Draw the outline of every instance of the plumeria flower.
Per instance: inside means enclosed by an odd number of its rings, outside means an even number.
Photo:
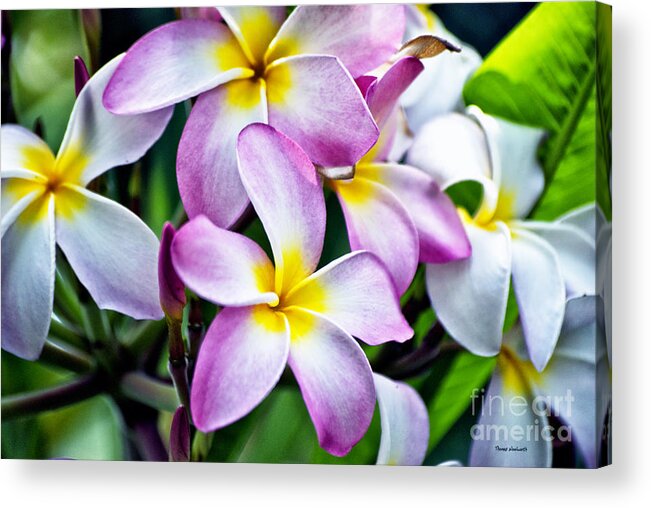
[[[410,386],[405,383],[394,381],[382,375],[373,373],[380,415],[382,433],[377,460],[377,465],[421,465],[425,459],[429,438],[429,418],[427,408],[418,393]]]
[[[476,355],[492,356],[499,352],[511,278],[520,314],[525,339],[531,359],[537,369],[542,370],[553,352],[562,323],[566,297],[594,293],[594,246],[572,225],[525,220],[544,189],[544,175],[536,157],[536,150],[544,135],[542,131],[485,116],[478,108],[470,107],[467,115],[453,113],[435,118],[421,130],[408,154],[408,163],[428,171],[443,189],[458,182],[470,180],[479,182],[484,190],[481,202],[472,217],[464,208],[459,211],[472,247],[472,256],[466,260],[427,266],[426,280],[429,297],[438,317],[453,338]]]
[[[603,328],[599,322],[596,296],[587,296],[568,300],[563,326],[554,356],[543,371],[539,372],[527,358],[521,327],[515,327],[507,337],[497,361],[496,369],[485,394],[474,393],[473,410],[481,416],[471,430],[473,439],[470,457],[470,466],[545,467],[552,467],[552,440],[554,436],[561,441],[573,443],[581,454],[588,468],[598,467],[603,428],[608,411],[610,388],[610,379]],[[550,422],[550,416],[557,419]]]
[[[178,231],[172,245],[172,259],[177,272],[185,284],[200,296],[223,307],[209,328],[199,353],[191,392],[191,410],[194,422],[200,430],[210,431],[226,426],[247,414],[264,399],[277,383],[287,363],[294,373],[315,426],[320,445],[331,454],[345,455],[364,434],[371,420],[375,403],[375,392],[370,364],[352,335],[372,345],[393,341],[404,342],[414,333],[404,319],[389,275],[377,257],[366,251],[353,252],[336,260],[315,272],[323,247],[326,217],[325,202],[319,178],[308,155],[293,141],[266,124],[255,124],[243,129],[238,141],[238,164],[242,181],[270,240],[274,264],[256,243],[244,236],[219,228],[202,216],[193,219]]]
[[[336,193],[344,212],[351,250],[368,250],[378,255],[390,271],[399,294],[403,293],[411,283],[419,262],[442,263],[465,258],[470,254],[470,246],[463,227],[452,202],[431,177],[422,171],[407,165],[387,162],[400,127],[398,100],[403,91],[414,81],[423,69],[423,65],[417,58],[407,57],[399,60],[378,79],[367,75],[358,80],[381,133],[377,143],[362,159],[355,164],[352,179],[327,179],[327,183]],[[327,177],[330,170],[320,171]]]
[[[297,141],[315,163],[325,166],[344,166],[354,163],[371,148],[378,136],[377,127],[353,79],[388,59],[399,46],[404,29],[404,8],[399,5],[358,5],[354,6],[299,6],[287,17],[285,7],[223,7],[218,9],[226,23],[196,19],[179,20],[159,27],[139,40],[127,53],[104,94],[104,104],[111,111],[122,115],[151,111],[199,95],[184,130],[178,149],[177,172],[180,193],[189,218],[204,214],[221,227],[229,227],[241,216],[249,201],[238,174],[235,147],[238,133],[247,125],[254,122],[268,123]]]
[[[425,69],[422,75],[401,97],[401,104],[404,108],[409,128],[413,133],[418,133],[424,124],[436,116],[454,111],[461,111],[464,106],[462,92],[465,83],[482,63],[482,58],[475,49],[461,41],[446,29],[442,23],[426,5],[406,5],[406,18],[405,41],[427,34],[439,36],[456,45],[461,49],[460,53],[444,53],[433,59],[424,61]]]
[[[157,263],[158,241],[152,231],[134,214],[120,205],[86,189],[92,180],[111,168],[137,161],[161,135],[173,111],[168,108],[149,114],[126,117],[113,115],[102,107],[101,96],[109,79],[122,57],[117,57],[97,72],[84,86],[75,103],[63,141],[56,157],[43,140],[19,125],[2,125],[2,182],[2,348],[27,360],[38,357],[46,339],[52,314],[55,273],[55,244],[59,245],[79,279],[100,307],[115,310],[139,319],[159,319],[163,316],[158,300]]]

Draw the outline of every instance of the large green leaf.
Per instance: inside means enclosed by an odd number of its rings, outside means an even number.
[[[596,123],[597,101],[596,86],[597,48],[597,8],[595,2],[555,2],[539,4],[495,49],[465,87],[464,96],[467,103],[477,104],[486,112],[515,122],[543,128],[550,133],[540,153],[548,184],[546,191],[535,210],[535,217],[543,219],[553,218],[570,209],[594,200],[596,195]]]
[[[57,150],[62,139],[75,98],[73,60],[78,54],[88,61],[88,52],[80,21],[79,12],[72,10],[34,10],[11,12],[12,32],[10,66],[11,95],[18,122],[31,130],[39,118],[43,127],[45,139],[53,150]]]

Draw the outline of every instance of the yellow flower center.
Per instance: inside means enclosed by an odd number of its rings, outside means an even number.
[[[30,222],[42,219],[48,210],[47,204],[51,196],[55,196],[55,208],[58,216],[69,217],[85,204],[85,197],[73,188],[81,186],[81,175],[88,162],[88,158],[78,146],[72,145],[56,158],[47,147],[35,146],[28,146],[21,149],[22,161],[22,167],[36,173],[38,177],[30,180],[18,178],[13,178],[6,183],[6,190],[17,200],[35,192],[38,193],[38,197],[21,216],[23,220]]]

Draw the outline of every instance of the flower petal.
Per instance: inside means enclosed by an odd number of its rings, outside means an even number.
[[[526,380],[521,377],[516,367],[501,357],[486,392],[483,396],[484,403],[479,411],[481,415],[476,425],[471,428],[472,443],[470,452],[469,465],[476,467],[552,467],[552,442],[537,434],[528,439],[527,429],[533,429],[539,432],[548,426],[548,420],[543,410],[533,411],[532,406],[534,396]],[[518,451],[507,451],[512,447]],[[473,399],[473,412],[475,407],[475,399]]]
[[[301,148],[292,140],[268,125],[254,124],[244,129],[239,136],[237,148],[239,171],[245,188],[269,238],[274,255],[276,270],[276,289],[283,293],[314,271],[320,258],[324,239],[326,215],[324,197],[319,179],[313,165]]]
[[[385,186],[396,195],[412,217],[418,232],[420,248],[420,261],[427,263],[442,263],[467,258],[471,251],[470,244],[456,209],[452,201],[427,174],[411,166],[395,164],[375,164],[358,165],[356,174],[377,182]]]
[[[263,303],[278,303],[278,297],[273,291],[274,273],[273,266],[264,251],[253,241],[242,235],[219,228],[213,224],[205,217],[199,216],[187,223],[178,231],[172,244],[172,258],[175,269],[185,284],[202,297],[219,305],[230,306],[245,306]]]
[[[416,133],[429,121],[437,116],[463,109],[463,101],[462,92],[464,84],[480,65],[482,61],[481,57],[473,47],[460,43],[461,53],[453,53],[445,52],[434,58],[427,59],[423,62],[425,69],[419,78],[403,95],[401,99],[410,129]],[[454,39],[443,37],[454,43]]]
[[[379,408],[382,430],[380,446],[376,463],[380,465],[421,465],[426,455],[429,438],[429,419],[427,409],[423,401],[416,391],[407,384],[397,382],[378,374],[373,374]]]
[[[375,403],[375,393],[372,374],[368,361],[359,345],[344,331],[323,317],[297,308],[286,313],[289,323],[291,335],[290,353],[288,362],[297,380],[316,430],[320,446],[328,452],[337,456],[346,455],[350,450],[365,434],[372,419]]]
[[[558,256],[566,287],[567,299],[578,296],[595,295],[596,250],[594,245],[582,231],[575,227],[567,224],[531,221],[513,222],[514,227],[526,229],[538,235],[548,242],[554,249]]]
[[[479,181],[481,183],[491,179],[491,161],[485,134],[480,126],[469,117],[458,113],[451,113],[446,115],[440,116],[429,122],[418,132],[408,153],[407,160],[409,164],[425,171],[444,189],[455,183],[467,180]]]
[[[383,128],[389,116],[395,111],[398,106],[398,101],[403,92],[407,89],[423,70],[423,64],[417,58],[411,57],[406,57],[399,60],[391,66],[381,78],[372,84],[367,92],[366,97],[370,110],[380,130]]]
[[[302,54],[314,54],[338,56],[353,76],[359,76],[387,61],[400,45],[405,25],[404,7],[400,5],[381,5],[343,5],[300,6],[295,9],[281,28],[269,47],[265,60],[269,63],[280,58]]]
[[[157,263],[159,243],[153,232],[134,214],[123,206],[80,187],[68,187],[56,193],[56,229],[57,241],[80,281],[87,289],[100,308],[115,310],[137,319],[160,319],[164,316],[160,306],[157,273]]]
[[[127,52],[107,86],[103,98],[104,105],[109,111],[119,114],[134,114],[157,110],[185,100],[233,79],[252,76],[253,72],[247,59],[230,30],[223,23],[202,19],[186,19],[168,23],[153,30],[137,41]]]
[[[57,171],[68,173],[66,178],[78,177],[79,185],[84,186],[103,172],[114,167],[131,163],[141,158],[160,136],[163,132],[173,112],[173,108],[167,108],[157,111],[140,115],[120,116],[109,112],[102,106],[101,97],[114,71],[123,60],[123,56],[118,56],[103,67],[86,83],[75,102],[63,141],[57,156]]]
[[[28,360],[34,360],[39,357],[48,333],[53,304],[55,272],[55,250],[54,201],[49,197],[38,200],[25,210],[19,219],[9,227],[2,239],[1,260],[2,275],[1,326],[2,348],[15,355]]]
[[[48,145],[37,136],[27,129],[19,125],[11,124],[4,124],[1,128],[1,151],[0,174],[3,179],[9,177],[22,176],[35,173],[41,175],[43,174],[43,166],[50,166],[54,164],[54,156]]]
[[[245,210],[249,202],[237,169],[236,143],[239,132],[250,123],[267,120],[264,88],[260,82],[251,80],[238,80],[220,86],[201,95],[196,102],[185,126],[179,146],[177,161],[177,177],[181,196],[189,218],[202,214],[210,218],[218,226],[226,228],[232,226]]]
[[[593,468],[597,467],[601,443],[601,433],[610,400],[610,390],[611,382],[605,348],[605,339],[597,323],[597,298],[593,296],[573,299],[568,302],[565,319],[556,351],[538,383],[538,390],[553,401],[553,410],[571,430],[572,440],[584,456],[587,466]]]
[[[565,287],[558,258],[550,245],[544,240],[525,230],[512,229],[512,272],[513,286],[518,306],[525,339],[531,360],[538,371],[542,371],[551,357],[557,342],[562,324],[565,307]]]
[[[494,138],[488,137],[492,145],[489,150],[497,152],[499,158],[500,172],[500,196],[498,206],[498,213],[502,218],[519,217],[526,217],[537,201],[544,188],[544,172],[537,159],[537,149],[545,134],[543,130],[509,122],[496,118],[494,120],[498,127]]]
[[[45,183],[40,175],[26,170],[17,170],[13,173],[20,173],[22,177],[8,178],[3,178],[1,182],[1,191],[0,202],[2,219],[0,228],[2,237],[9,227],[13,224],[23,211],[46,191]]]
[[[412,337],[413,332],[401,313],[399,302],[388,274],[384,266],[378,258],[369,252],[357,251],[341,257],[319,270],[290,292],[284,301],[285,307],[297,306],[325,316],[352,335],[372,345],[393,341],[403,342]]]
[[[266,305],[235,308],[230,307],[224,308],[213,321],[202,344],[198,357],[191,392],[191,409],[194,423],[200,431],[208,432],[224,427],[246,415],[264,399],[277,383],[286,365],[289,349],[289,333],[286,321],[281,314],[275,312]]]
[[[331,181],[330,184],[337,194],[345,217],[351,250],[369,250],[380,258],[391,274],[397,291],[401,295],[409,286],[417,269],[419,250],[418,233],[413,220],[406,209],[397,197],[384,186],[356,174],[352,180],[342,181]]]
[[[253,64],[263,64],[264,55],[270,43],[278,31],[286,17],[287,10],[285,6],[231,6],[227,7],[219,7],[218,10],[239,42],[244,52]]]
[[[359,89],[349,74],[334,56],[296,56],[278,61],[267,69],[267,96],[269,104],[269,123],[296,141],[316,164],[326,167],[334,167],[354,164],[370,149],[377,140],[379,132]]]
[[[455,340],[475,354],[483,356],[491,356],[499,353],[506,309],[511,271],[511,243],[509,230],[502,222],[496,222],[494,231],[481,228],[472,223],[465,223],[466,231],[472,247],[472,255],[464,260],[435,265],[427,265],[426,277],[427,291],[436,314],[450,334]]]
[[[362,159],[363,162],[380,161],[387,160],[392,154],[399,133],[399,129],[403,128],[403,121],[402,112],[398,108],[398,98],[422,71],[423,65],[418,59],[411,57],[402,58],[392,65],[380,79],[375,80],[370,83],[362,78],[371,78],[371,76],[363,76],[356,80],[361,91],[366,87],[364,94],[370,110],[380,130],[380,135],[376,143]],[[394,151],[399,151],[401,147],[396,146]]]

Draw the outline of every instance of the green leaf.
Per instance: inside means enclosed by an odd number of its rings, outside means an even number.
[[[462,352],[455,357],[439,385],[428,407],[430,423],[430,432],[429,449],[434,448],[456,422],[470,404],[473,390],[480,389],[485,385],[493,370],[496,362],[495,358],[489,358],[476,356],[468,352]]]
[[[124,439],[123,422],[119,411],[111,399],[105,396],[98,396],[78,404],[39,416],[39,429],[42,441],[41,455],[45,458],[70,458],[84,460],[124,460]]]
[[[98,396],[88,400],[60,409],[16,420],[2,421],[2,458],[34,459],[65,458],[101,460],[124,460],[124,432],[122,419],[119,410],[107,396]],[[36,390],[71,380],[73,376],[68,372],[19,359],[2,351],[2,396]]]
[[[75,99],[73,59],[78,54],[88,61],[89,55],[82,30],[78,10],[35,10],[33,11],[16,11],[11,13],[12,29],[12,51],[10,59],[10,74],[11,92],[14,108],[19,122],[28,129],[33,129],[38,118],[42,122],[45,140],[55,152],[59,148]]]
[[[535,218],[551,219],[570,209],[594,200],[596,193],[595,161],[596,143],[595,117],[596,113],[596,4],[591,2],[541,3],[496,47],[464,89],[466,103],[479,105],[487,113],[505,118],[514,122],[543,128],[550,133],[540,153],[548,185],[534,213]]]

